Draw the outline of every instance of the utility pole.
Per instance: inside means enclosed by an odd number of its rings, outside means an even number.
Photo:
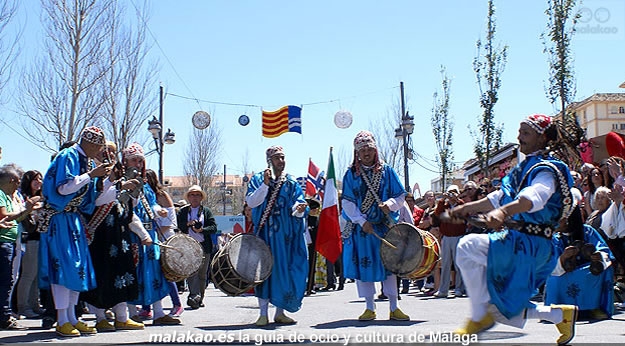
[[[159,162],[159,182],[164,185],[164,176],[163,178],[164,173],[163,164],[164,160],[163,159],[163,150],[164,146],[162,129],[158,137]],[[164,130],[163,115],[163,99],[164,97],[163,92],[163,88],[162,84],[159,88],[159,121],[163,130]]]
[[[223,215],[226,215],[226,166],[224,163],[224,174],[222,192],[223,210]]]
[[[401,105],[401,109],[402,117],[401,115],[402,124],[401,122],[403,145],[404,171],[405,189],[408,193],[410,190],[409,178],[408,167],[408,145],[407,140],[408,142],[407,135],[408,137],[407,130],[405,124],[407,116],[405,109],[404,86],[403,81],[400,82]]]

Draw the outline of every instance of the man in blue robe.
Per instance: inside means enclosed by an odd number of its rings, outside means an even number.
[[[367,321],[376,319],[374,299],[375,289],[375,282],[383,282],[383,292],[389,299],[391,320],[409,320],[409,316],[403,313],[398,307],[398,294],[396,276],[384,268],[380,254],[381,241],[373,233],[383,238],[390,226],[399,220],[399,211],[404,205],[405,190],[396,173],[393,169],[379,158],[375,139],[372,133],[365,131],[360,131],[354,139],[354,160],[343,179],[342,205],[344,213],[353,222],[350,236],[344,235],[343,262],[345,277],[357,280],[357,286],[359,297],[366,299],[366,308],[363,314],[359,316],[359,321]]]
[[[545,290],[545,304],[572,304],[578,306],[581,312],[585,312],[590,319],[601,320],[612,317],[614,310],[614,270],[612,264],[614,258],[606,243],[597,231],[590,226],[582,223],[581,212],[577,207],[567,223],[561,222],[558,232],[553,238],[553,242],[556,248],[556,255],[559,259],[555,269],[547,280]],[[588,254],[584,246],[594,248],[595,252],[587,258]],[[581,250],[577,245],[583,243]]]
[[[558,141],[558,130],[551,118],[543,115],[532,115],[521,122],[518,136],[520,152],[528,156],[502,179],[501,189],[490,193],[485,198],[453,208],[449,213],[453,216],[465,216],[483,212],[487,227],[499,231],[488,234],[471,234],[464,236],[458,245],[456,263],[461,270],[471,305],[471,317],[466,324],[454,332],[461,335],[476,334],[492,327],[496,321],[522,328],[526,319],[540,319],[554,322],[560,334],[557,344],[566,344],[573,338],[578,308],[572,305],[538,306],[530,301],[552,272],[557,260],[551,238],[561,219],[566,219],[570,215],[573,203],[570,188],[573,183],[569,168],[561,161],[549,155],[549,146]],[[522,226],[511,229],[501,228],[507,218],[520,222]]]
[[[169,294],[169,287],[161,269],[160,259],[161,253],[160,248],[156,243],[158,239],[154,220],[158,217],[167,217],[168,211],[158,205],[155,193],[145,181],[145,157],[143,149],[138,143],[133,143],[122,151],[122,160],[126,173],[126,178],[139,180],[145,183],[131,194],[135,203],[134,212],[140,220],[143,227],[130,223],[129,228],[134,229],[131,235],[132,247],[137,259],[137,277],[139,288],[138,299],[128,302],[129,312],[133,319],[138,320],[136,305],[142,305],[147,309],[151,304],[154,310],[152,325],[172,325],[181,324],[180,320],[164,313],[161,300]]]
[[[61,336],[79,336],[83,334],[95,334],[97,330],[76,319],[75,308],[78,302],[79,293],[95,288],[96,282],[86,236],[85,225],[81,213],[90,214],[94,212],[96,196],[96,178],[107,176],[112,167],[109,163],[96,166],[91,159],[98,158],[106,143],[102,130],[96,127],[89,127],[82,130],[80,142],[60,151],[53,160],[45,175],[43,183],[43,194],[46,204],[41,213],[40,225],[42,230],[39,252],[39,286],[44,289],[51,288],[57,315],[56,333]]]
[[[279,324],[294,324],[294,320],[284,314],[284,310],[291,312],[299,311],[305,293],[308,268],[306,241],[304,237],[305,227],[304,218],[307,206],[302,190],[298,182],[291,175],[284,173],[285,163],[285,156],[282,146],[272,146],[266,150],[266,156],[269,168],[253,176],[249,184],[246,199],[247,204],[252,208],[252,218],[255,234],[265,241],[270,248],[273,258],[273,265],[272,272],[269,278],[255,288],[255,294],[259,299],[260,317],[256,322],[256,326],[264,326],[268,324],[268,305],[270,301],[276,307],[276,314],[273,320]]]

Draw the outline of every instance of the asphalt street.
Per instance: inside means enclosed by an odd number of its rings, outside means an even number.
[[[195,310],[186,309],[180,318],[183,324],[176,326],[151,326],[151,321],[146,321],[146,329],[139,331],[119,331],[72,338],[58,338],[53,329],[42,329],[40,320],[21,319],[21,323],[30,329],[23,331],[0,331],[0,343],[99,343],[108,344],[183,343],[201,343],[227,345],[292,344],[330,343],[337,344],[382,343],[386,344],[397,343],[426,344],[449,343],[459,344],[490,343],[523,345],[540,343],[553,344],[559,335],[554,325],[530,320],[523,330],[500,324],[474,338],[454,339],[450,332],[462,324],[468,315],[469,307],[468,298],[444,299],[424,296],[414,288],[407,294],[401,294],[400,308],[411,317],[410,321],[401,322],[388,320],[389,301],[376,301],[377,320],[362,323],[356,319],[365,310],[364,300],[357,297],[355,283],[346,283],[345,290],[321,292],[304,298],[303,305],[300,311],[288,315],[297,320],[296,325],[277,325],[272,323],[260,329],[254,325],[258,315],[257,300],[252,296],[228,297],[212,286],[207,289],[205,300],[206,307]],[[618,310],[611,320],[601,321],[578,321],[576,336],[571,344],[602,343],[625,343],[625,314]],[[82,317],[90,326],[95,324],[94,315],[88,314]],[[167,311],[172,307],[168,296],[163,304]],[[270,306],[270,322],[275,310]],[[187,293],[182,293],[181,298],[185,303]]]

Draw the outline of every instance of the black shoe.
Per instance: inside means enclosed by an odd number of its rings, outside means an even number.
[[[20,324],[19,324],[18,320],[12,317],[7,321],[2,323],[0,329],[5,330],[24,330],[28,329],[27,327]]]
[[[339,291],[344,289],[344,285],[343,284],[339,284],[336,290]]]
[[[199,307],[205,307],[205,305],[202,301],[199,305]]]
[[[325,291],[334,290],[336,289],[336,286],[334,285],[329,285],[327,286],[326,286],[320,289],[321,291]]]
[[[399,300],[401,300],[402,299],[400,295],[398,295],[397,298]]]
[[[51,329],[54,325],[56,321],[54,320],[56,319],[50,316],[44,316],[42,319],[42,328],[45,329]]]
[[[381,293],[382,294],[379,294],[377,298],[381,300],[387,300],[388,298],[385,294]]]
[[[401,292],[402,294],[406,294],[409,293],[409,288],[406,287],[402,289]]]
[[[198,295],[194,296],[190,296],[187,300],[187,304],[190,308],[194,310],[199,308],[200,306],[200,296]]]

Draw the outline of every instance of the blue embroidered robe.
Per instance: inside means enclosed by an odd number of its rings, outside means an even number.
[[[147,230],[153,242],[151,245],[142,245],[139,237],[135,234],[131,232],[131,240],[136,250],[138,248],[137,278],[139,289],[138,298],[128,303],[140,305],[149,305],[163,298],[169,294],[169,288],[161,269],[160,259],[161,253],[160,248],[156,243],[158,239],[156,231],[156,223],[149,216],[145,206],[139,201],[134,210],[135,213],[141,220],[145,224],[151,225]],[[148,184],[143,184],[143,193],[147,201],[148,207],[151,208],[157,204],[155,193]]]
[[[365,233],[359,224],[353,222],[353,228],[350,236],[343,241],[343,261],[345,277],[368,282],[383,282],[390,273],[383,265],[380,253],[381,241],[373,235]],[[353,203],[362,211],[361,207],[367,191],[367,186],[360,175],[356,176],[351,167],[346,173],[343,179],[343,191],[342,198]],[[392,198],[400,197],[406,192],[396,172],[389,166],[383,163],[380,187],[377,193],[382,202]],[[379,236],[384,237],[389,228],[388,221],[385,215],[379,207],[377,201],[365,212],[367,221],[371,223],[375,231]],[[392,212],[388,215],[397,223],[399,217],[399,212]],[[368,175],[371,181],[370,171]]]
[[[308,254],[304,236],[305,228],[305,221],[303,217],[293,217],[291,208],[297,203],[306,203],[301,187],[290,175],[286,175],[286,180],[282,185],[274,206],[262,229],[258,229],[263,212],[266,208],[274,186],[273,182],[265,199],[262,204],[252,209],[252,218],[255,233],[270,247],[273,258],[273,266],[271,274],[267,280],[255,287],[255,295],[260,298],[267,299],[275,306],[282,308],[290,312],[294,312],[300,309],[306,286],[306,278],[308,274]],[[264,172],[254,174],[249,184],[247,194],[251,194],[262,185]]]
[[[611,265],[598,275],[591,275],[589,262],[578,262],[577,268],[571,272],[566,273],[560,276],[550,276],[547,280],[545,291],[545,304],[569,304],[578,306],[580,310],[587,310],[600,309],[605,312],[608,316],[612,316],[614,311],[614,269]],[[588,225],[584,225],[584,242],[595,245],[597,251],[600,251],[608,254],[608,258],[613,262],[614,258],[606,243],[595,229]],[[557,233],[552,240],[556,247],[556,256],[560,256],[564,250],[571,242],[568,236],[560,233]]]
[[[535,306],[529,299],[538,292],[538,288],[544,283],[555,267],[556,263],[555,249],[551,239],[536,235],[530,235],[514,230],[504,230],[489,234],[490,242],[487,266],[487,284],[491,301],[505,317],[509,319],[522,313],[525,308],[531,308]],[[504,205],[515,200],[522,189],[532,184],[532,180],[540,172],[552,172],[557,186],[555,192],[550,198],[543,209],[533,213],[527,212],[514,215],[513,219],[541,225],[548,225],[555,229],[561,216],[563,203],[571,204],[570,195],[565,201],[556,174],[552,167],[542,166],[530,170],[535,164],[545,161],[555,165],[565,179],[564,184],[570,188],[573,182],[568,167],[562,162],[550,157],[544,159],[534,155],[528,155],[525,160],[518,165],[506,176],[502,180],[501,188],[504,194],[499,204]],[[521,181],[528,171],[527,179]]]
[[[95,207],[96,192],[95,180],[84,186],[78,192],[67,195],[60,195],[57,189],[90,169],[88,158],[78,152],[77,146],[61,150],[51,163],[44,177],[42,192],[47,204],[56,212],[50,219],[48,231],[41,234],[39,250],[39,288],[49,289],[51,284],[57,284],[78,292],[87,291],[96,287],[96,282],[93,265],[87,243],[84,218],[80,213],[91,214]],[[67,211],[63,211],[73,198],[83,194],[81,202],[77,207]]]

